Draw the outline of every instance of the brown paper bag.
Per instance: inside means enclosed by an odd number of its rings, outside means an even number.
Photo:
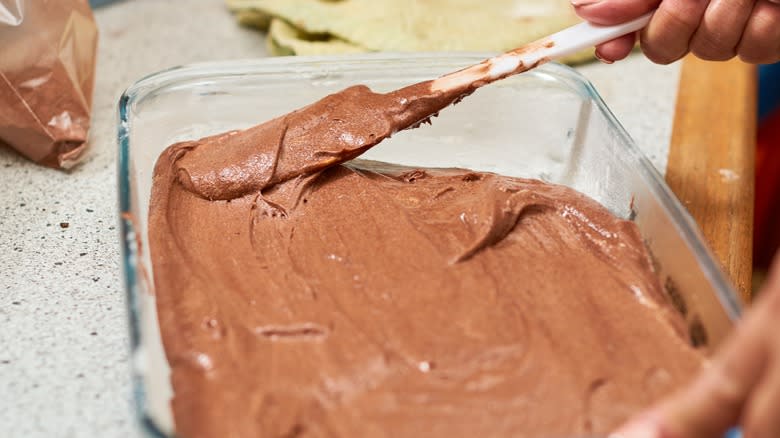
[[[4,143],[35,162],[51,167],[68,168],[76,164],[83,154],[87,140],[94,81],[97,40],[97,28],[87,0],[0,0],[0,144]]]

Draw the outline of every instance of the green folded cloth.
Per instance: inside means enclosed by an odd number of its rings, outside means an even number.
[[[511,50],[579,22],[568,0],[225,0],[241,24],[267,31],[269,51],[275,55],[315,55],[382,51],[393,52],[428,51],[482,51],[495,52]],[[565,59],[569,63],[584,62],[594,57],[591,49]]]

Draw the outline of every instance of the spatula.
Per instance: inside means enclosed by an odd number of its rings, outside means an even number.
[[[588,23],[582,23],[522,47],[434,80],[420,83],[387,93],[375,93],[365,86],[354,86],[328,96],[313,104],[249,129],[231,132],[173,146],[169,151],[176,154],[175,164],[179,181],[189,190],[206,199],[227,200],[258,192],[275,184],[300,176],[315,173],[327,167],[351,160],[396,132],[417,126],[428,121],[442,110],[487,84],[528,70],[548,61],[560,58],[639,30],[648,24],[652,12],[639,18],[617,26],[599,26]]]
[[[432,87],[434,91],[443,91],[479,82],[483,85],[509,76],[529,70],[549,61],[572,55],[590,47],[596,46],[614,39],[637,31],[645,27],[649,22],[654,13],[650,12],[636,19],[622,24],[611,26],[599,26],[586,22],[570,27],[550,36],[490,59],[461,71],[451,73],[433,81]]]

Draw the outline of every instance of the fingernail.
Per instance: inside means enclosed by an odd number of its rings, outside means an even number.
[[[592,5],[593,4],[601,2],[603,0],[570,0],[571,4],[576,7]],[[771,0],[774,1],[780,1],[780,0]]]
[[[600,61],[605,64],[612,64],[615,62],[614,61],[603,58],[598,49],[596,49],[594,53],[595,57]]]
[[[610,435],[609,438],[662,438],[663,436],[660,428],[657,422],[652,419],[652,417],[644,416],[631,421],[616,432]]]

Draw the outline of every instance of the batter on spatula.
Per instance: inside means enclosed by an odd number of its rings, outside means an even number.
[[[364,86],[354,86],[327,97],[309,106],[243,131],[235,131],[173,146],[180,151],[174,163],[180,182],[194,193],[208,199],[224,200],[238,197],[295,177],[312,173],[329,166],[350,160],[398,131],[419,125],[442,109],[475,90],[474,86],[460,86],[453,90],[431,92],[431,81],[385,94],[376,93]]]

